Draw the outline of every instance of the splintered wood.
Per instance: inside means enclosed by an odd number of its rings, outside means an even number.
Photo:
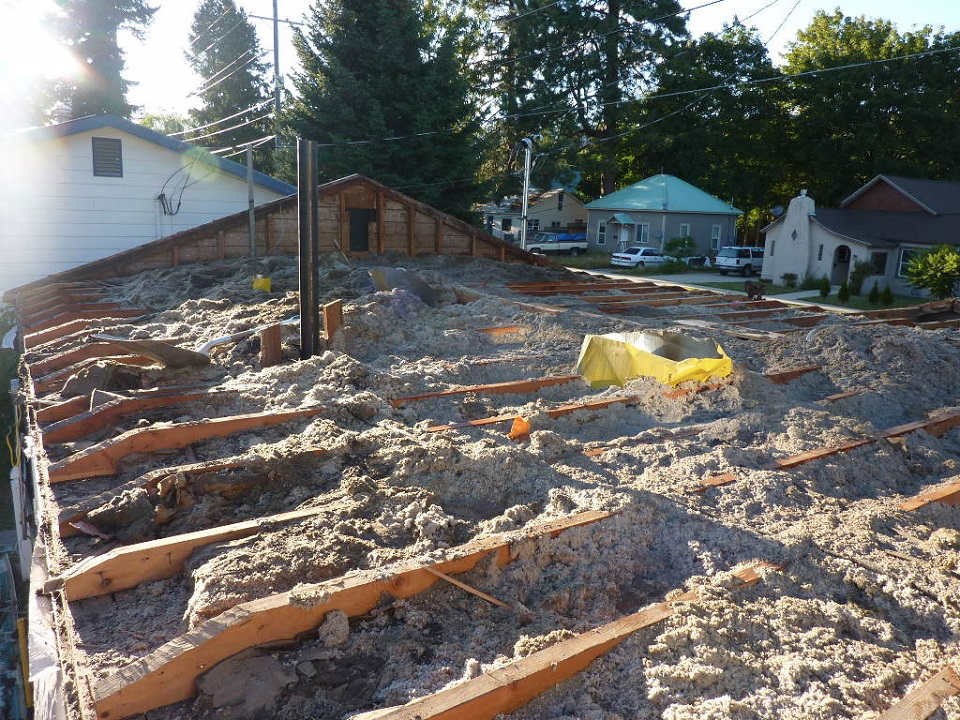
[[[900,505],[900,509],[907,511],[913,511],[930,504],[937,502],[950,505],[960,505],[960,481],[954,481],[920,494],[909,499]]]
[[[960,675],[952,665],[947,665],[928,680],[911,691],[901,700],[881,715],[877,720],[925,720],[938,710],[945,699],[960,694]]]
[[[281,412],[268,412],[240,415],[133,430],[97,444],[50,465],[49,470],[49,482],[55,483],[114,474],[120,459],[133,453],[182,448],[197,442],[316,415],[323,411],[322,406]]]
[[[354,716],[355,720],[452,720],[457,717],[473,720],[490,720],[501,714],[511,712],[588,667],[594,660],[610,651],[635,632],[663,621],[678,612],[682,603],[698,602],[698,593],[686,592],[674,600],[657,603],[644,609],[583,633],[462,683],[398,707],[376,710]],[[758,563],[735,573],[742,584],[735,591],[750,586],[760,579],[759,569],[777,567],[766,563]]]
[[[309,595],[290,591],[243,603],[202,624],[190,632],[175,639],[96,684],[93,691],[95,711],[101,720],[119,720],[192,697],[196,692],[196,678],[217,663],[247,648],[279,640],[289,640],[320,625],[328,612],[337,609],[352,617],[365,614],[375,607],[384,593],[397,598],[407,598],[429,589],[440,579],[425,567],[449,575],[460,574],[475,568],[480,561],[492,555],[501,567],[512,561],[511,546],[519,542],[547,536],[554,537],[564,531],[610,518],[612,514],[600,511],[588,511],[557,520],[536,524],[519,533],[504,533],[481,538],[445,551],[448,559],[427,563],[410,561],[389,567],[360,571],[312,586]]]

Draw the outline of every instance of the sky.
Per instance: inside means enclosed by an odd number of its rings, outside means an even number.
[[[200,85],[201,79],[192,73],[183,54],[190,22],[199,0],[153,0],[160,6],[142,42],[128,34],[121,35],[121,44],[126,54],[126,77],[136,83],[127,97],[133,104],[142,106],[141,112],[185,112],[191,105],[190,91]],[[0,0],[0,83],[12,94],[13,100],[0,115],[0,128],[18,127],[25,96],[32,92],[38,79],[76,71],[80,67],[77,60],[55,42],[45,24],[45,16],[56,8],[54,0]],[[808,25],[817,9],[831,10],[838,6],[847,14],[891,19],[903,30],[929,25],[955,30],[960,29],[960,0],[950,0],[798,0],[777,0],[751,20],[765,40],[773,36],[769,46],[775,62],[799,29]],[[735,15],[745,17],[767,4],[771,0],[723,0],[719,4],[690,12],[688,26],[694,35],[718,30]],[[296,67],[289,25],[282,24],[280,30],[280,67],[285,76]],[[313,0],[278,0],[280,18],[300,20]],[[249,14],[272,15],[272,0],[236,0]],[[272,22],[254,19],[264,50],[273,50]],[[681,0],[686,8],[701,4],[703,0]]]

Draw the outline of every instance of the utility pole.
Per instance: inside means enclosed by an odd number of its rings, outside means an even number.
[[[279,35],[278,30],[279,26],[278,9],[278,0],[273,0],[273,45],[274,65],[275,87],[275,112],[278,117],[281,109],[281,88],[280,90],[281,79],[279,63]]]
[[[520,233],[521,241],[521,249],[526,250],[527,246],[527,225],[528,203],[529,187],[533,141],[531,138],[525,138],[520,141],[525,147],[523,187],[522,196],[522,212]]]
[[[252,147],[248,145],[245,152],[246,156],[247,176],[248,202],[248,234],[249,254],[251,259],[256,258],[256,237],[255,214],[254,186],[253,179],[253,152]]]

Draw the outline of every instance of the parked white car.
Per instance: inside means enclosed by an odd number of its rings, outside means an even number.
[[[623,251],[611,254],[610,266],[637,268],[649,265],[660,265],[667,261],[669,258],[661,254],[660,250],[655,248],[629,247]]]
[[[761,272],[765,248],[759,247],[750,247],[728,246],[720,249],[714,262],[714,266],[719,269],[720,275],[725,275],[731,272],[740,273],[745,277]]]

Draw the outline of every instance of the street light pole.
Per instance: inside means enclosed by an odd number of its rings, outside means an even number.
[[[525,138],[521,141],[525,149],[523,186],[520,236],[521,238],[521,249],[526,250],[527,246],[527,225],[528,201],[533,141],[531,138]]]

